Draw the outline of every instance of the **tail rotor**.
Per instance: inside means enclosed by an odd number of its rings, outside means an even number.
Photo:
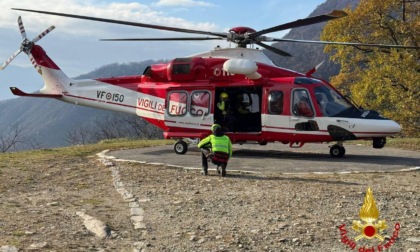
[[[36,43],[37,42],[42,38],[52,31],[54,28],[55,30],[55,26],[50,26],[50,27],[41,33],[36,37],[32,40],[32,43]]]
[[[1,67],[0,65],[0,70],[4,70],[2,69],[6,68],[7,65],[9,65],[9,63],[13,61],[14,57],[15,59],[17,55],[21,52],[22,52],[22,49],[18,49],[15,53],[6,60],[2,65]]]
[[[18,19],[18,24],[21,35],[23,40],[19,49],[11,56],[0,66],[0,70],[2,70],[6,68],[22,51],[26,53],[27,54],[29,54],[31,50],[33,45],[50,32],[56,27],[52,26],[47,29],[41,33],[31,41],[27,37],[25,29],[22,20],[21,16],[19,16]]]
[[[22,34],[22,39],[25,40],[27,38],[24,26],[22,20],[21,16],[19,16],[18,19],[18,25],[20,30],[21,36]]]

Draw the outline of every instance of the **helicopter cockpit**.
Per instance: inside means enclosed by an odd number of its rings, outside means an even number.
[[[354,106],[351,104],[333,89],[323,85],[324,86],[319,86],[314,89],[315,93],[316,100],[324,116],[328,116],[332,117],[336,116],[340,114],[344,111]]]

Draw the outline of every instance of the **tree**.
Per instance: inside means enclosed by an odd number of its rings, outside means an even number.
[[[81,144],[81,145],[98,142],[102,140],[106,140],[119,138],[138,139],[157,139],[162,138],[162,132],[159,128],[144,121],[143,119],[133,115],[118,113],[112,113],[106,118],[98,119],[80,126],[67,133],[66,138],[67,143],[71,145]]]
[[[331,79],[332,84],[345,93],[349,93],[354,101],[359,104],[378,111],[386,117],[394,119],[403,126],[403,135],[420,137],[420,49],[391,49],[364,47],[336,46],[328,45],[324,51],[333,53],[332,60],[341,65],[340,73]],[[345,10],[349,16],[327,23],[321,35],[322,40],[383,44],[393,44],[418,47],[420,43],[420,1],[416,0],[361,0],[358,6],[353,10],[349,8]]]
[[[26,135],[25,128],[17,122],[9,126],[9,130],[7,134],[0,133],[0,153],[4,153],[9,152],[16,151],[25,146],[29,146],[29,148],[33,148],[34,149],[40,146],[39,145],[34,139],[32,139],[27,137]]]

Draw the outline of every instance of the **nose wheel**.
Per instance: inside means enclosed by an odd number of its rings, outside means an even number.
[[[343,144],[336,144],[330,147],[330,155],[335,158],[343,157],[345,154],[345,148],[341,145]]]

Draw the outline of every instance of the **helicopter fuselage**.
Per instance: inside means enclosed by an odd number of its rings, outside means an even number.
[[[143,75],[106,78],[91,80],[70,80],[65,77],[59,78],[52,76],[60,76],[61,71],[50,59],[36,60],[47,85],[40,93],[51,94],[54,86],[53,93],[63,95],[59,99],[70,103],[134,114],[138,115],[163,130],[165,138],[180,139],[184,138],[201,139],[210,133],[210,126],[215,123],[221,124],[234,143],[252,142],[264,143],[277,141],[299,146],[306,142],[323,142],[381,138],[394,135],[400,131],[400,126],[393,121],[382,117],[377,112],[358,109],[350,103],[333,87],[327,82],[300,73],[277,67],[268,61],[261,50],[239,48],[231,50],[218,50],[191,57],[175,59],[168,63],[153,65],[146,69]],[[228,60],[241,60],[242,68],[249,68],[249,75],[253,75],[252,62],[256,65],[255,71],[261,76],[256,79],[251,79],[245,74],[238,74],[227,71],[225,65]],[[221,92],[229,94],[228,104],[230,108],[228,123],[225,115],[219,114],[217,106]],[[248,110],[245,114],[238,112],[237,104],[244,103],[245,96]],[[306,103],[306,111],[302,111],[299,107],[302,102]],[[35,50],[42,50],[35,45]],[[44,62],[52,62],[43,66]],[[255,62],[256,59],[265,63]]]

